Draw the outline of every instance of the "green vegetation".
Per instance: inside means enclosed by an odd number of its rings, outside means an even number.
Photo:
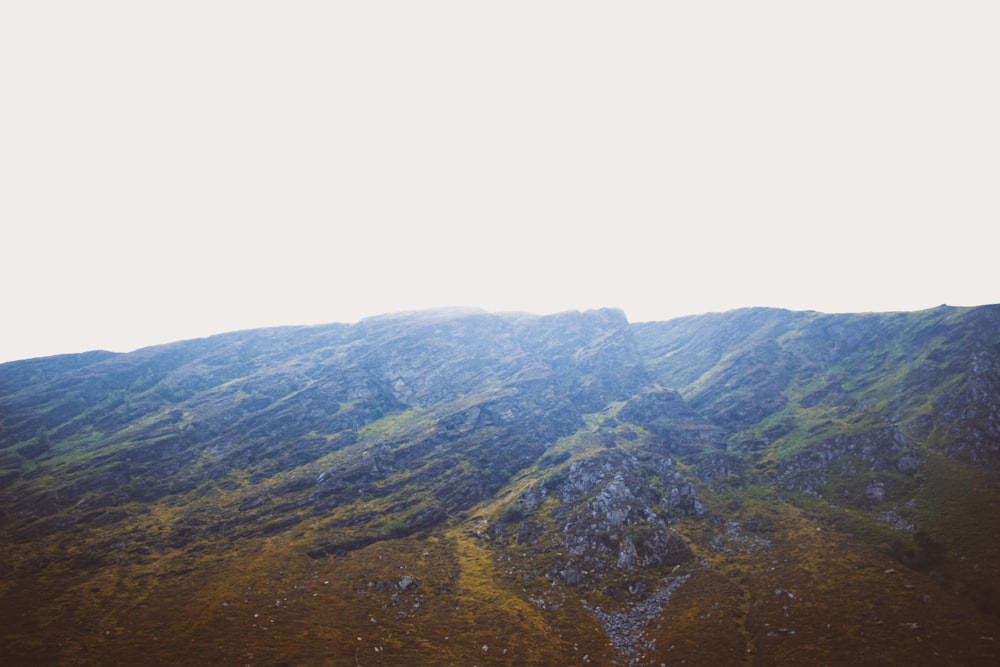
[[[416,313],[345,325],[242,332],[120,355],[84,355],[0,365],[0,632],[5,664],[595,664],[853,664],[861,654],[872,664],[993,664],[999,632],[1000,430],[994,417],[1000,397],[1000,308],[841,316],[754,309],[631,326],[614,310],[543,317]]]

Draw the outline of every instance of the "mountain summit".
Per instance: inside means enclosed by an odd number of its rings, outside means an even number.
[[[147,348],[126,354],[91,352],[0,364],[0,628],[6,664],[600,665],[995,664],[1000,628],[1000,306],[941,308],[921,312],[843,315],[755,308],[634,325],[615,309],[543,315],[450,310],[393,314],[347,324],[253,330]]]

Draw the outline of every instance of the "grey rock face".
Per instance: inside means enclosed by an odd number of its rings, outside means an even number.
[[[663,579],[663,585],[639,603],[618,612],[605,611],[599,608],[592,610],[613,645],[622,655],[628,657],[630,666],[638,664],[643,649],[651,649],[653,644],[642,640],[644,627],[654,620],[668,602],[674,591],[687,581],[689,575],[675,577],[667,577]]]
[[[892,427],[886,427],[856,435],[838,435],[810,447],[780,466],[777,477],[780,487],[811,495],[822,495],[831,476],[854,476],[862,473],[893,471],[911,474],[921,467],[922,459],[916,451],[910,448],[906,439],[900,431]],[[884,497],[884,491],[864,492],[871,501],[880,502]]]
[[[679,540],[672,536],[668,528],[669,521],[685,516],[696,516],[705,512],[691,485],[672,469],[673,465],[669,458],[660,461],[660,471],[665,471],[663,487],[657,489],[635,455],[611,449],[572,463],[559,491],[562,504],[553,512],[567,551],[573,558],[561,574],[566,582],[579,582],[579,571],[602,572],[612,567],[627,570],[682,562],[690,557],[690,550]]]
[[[937,406],[941,411],[941,421],[947,424],[948,443],[944,450],[949,457],[994,470],[1000,469],[1000,350],[979,350],[972,354],[965,368],[966,382],[959,392],[943,396]]]

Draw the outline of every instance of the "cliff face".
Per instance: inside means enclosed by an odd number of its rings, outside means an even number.
[[[778,663],[848,661],[863,645],[876,664],[989,661],[998,627],[996,535],[1000,513],[1000,306],[907,313],[835,315],[754,309],[635,325],[614,309],[544,316],[443,310],[384,316],[352,324],[245,331],[120,354],[98,352],[0,364],[0,575],[0,631],[12,661],[105,664],[110,662],[298,664],[542,664]]]

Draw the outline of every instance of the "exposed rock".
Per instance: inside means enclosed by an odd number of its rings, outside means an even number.
[[[654,642],[644,639],[643,635],[646,625],[657,617],[676,589],[689,579],[689,575],[663,578],[664,585],[651,593],[641,602],[634,604],[627,604],[624,610],[616,612],[605,611],[598,607],[591,610],[600,623],[615,649],[629,660],[629,665],[637,665],[642,649],[651,649]]]
[[[731,453],[723,452],[712,452],[698,458],[695,468],[695,474],[701,482],[708,483],[730,479],[741,480],[749,467],[745,458]]]
[[[911,531],[915,530],[915,526],[895,512],[889,511],[884,511],[877,514],[877,519],[882,522],[890,525],[897,529]]]
[[[903,474],[910,475],[919,470],[922,464],[921,458],[913,453],[905,453],[900,456],[896,463],[896,469]]]
[[[255,509],[267,502],[269,496],[265,493],[260,493],[246,498],[239,506],[239,511],[246,511]]]
[[[535,510],[547,496],[548,492],[548,484],[536,484],[527,488],[518,496],[517,501],[523,508],[524,512],[531,512]]]
[[[876,505],[885,501],[887,494],[885,480],[874,480],[865,487],[864,496],[865,500],[871,505]]]
[[[935,407],[941,412],[940,420],[947,425],[948,443],[945,448],[946,454],[950,457],[989,469],[1000,470],[1000,378],[1000,346],[994,345],[992,350],[978,350],[972,354],[963,373],[968,379],[959,391],[942,395]]]
[[[402,592],[408,592],[417,588],[421,582],[416,578],[409,575],[404,575],[396,584],[397,588]]]
[[[995,636],[997,565],[990,551],[1000,443],[1000,306],[891,314],[831,315],[755,309],[632,326],[615,309],[544,316],[442,311],[371,318],[363,323],[240,332],[122,354],[100,353],[0,365],[0,531],[3,535],[0,640],[16,665],[87,661],[125,664],[138,652],[163,647],[173,663],[190,654],[190,646],[170,645],[166,627],[188,627],[213,663],[311,661],[337,633],[349,633],[356,665],[389,648],[352,643],[374,624],[397,652],[374,660],[419,663],[448,648],[455,662],[473,662],[487,638],[458,627],[470,618],[508,618],[533,646],[548,664],[595,659],[604,642],[560,653],[578,615],[549,613],[599,595],[608,609],[592,611],[627,662],[649,650],[666,662],[668,649],[649,645],[641,635],[683,578],[662,580],[674,565],[698,578],[697,607],[666,620],[692,634],[740,629],[726,649],[742,644],[761,652],[755,663],[786,664],[767,640],[816,648],[807,659],[820,662],[839,651],[817,619],[879,610],[878,632],[855,637],[862,651],[894,638],[885,634],[940,611],[941,632],[924,647],[899,648],[899,662],[918,663],[925,653],[949,664],[987,664],[992,654],[956,640],[967,627]],[[289,615],[256,624],[253,639],[241,625],[258,594],[249,589],[224,614],[171,618],[153,629],[141,597],[155,594],[186,614],[185,601],[239,590],[252,576],[254,587],[273,589],[268,610]],[[286,604],[312,581],[348,572],[352,580],[322,605]],[[928,576],[879,589],[889,557]],[[413,622],[417,609],[434,610],[434,623],[458,620],[448,639]],[[482,600],[471,600],[468,574],[504,577]],[[714,650],[702,634],[668,657],[677,661]],[[871,583],[872,605],[845,610],[839,587],[866,595]],[[857,560],[820,551],[869,542]],[[248,655],[223,654],[231,644],[212,632],[241,637]],[[262,570],[234,578],[217,565],[225,561]],[[312,632],[332,608],[346,627]],[[499,659],[507,647],[491,633],[489,654]],[[411,573],[416,566],[433,578],[433,592]],[[935,604],[906,607],[896,594]],[[311,568],[291,567],[306,549]],[[729,654],[712,654],[716,664],[733,662]],[[561,639],[539,650],[542,635]],[[111,642],[108,631],[136,642]],[[428,641],[403,640],[413,630]],[[150,573],[164,573],[159,589]]]
[[[690,454],[724,447],[725,441],[723,430],[708,422],[687,404],[678,392],[670,389],[656,388],[644,392],[629,400],[618,413],[620,418],[644,427],[662,438],[663,447],[669,452],[679,454]]]
[[[691,557],[688,547],[669,533],[667,522],[671,519],[702,514],[704,510],[691,485],[672,469],[672,463],[666,458],[661,464],[663,470],[669,471],[663,490],[654,488],[635,456],[618,450],[610,450],[573,462],[560,488],[561,505],[553,511],[567,553],[572,557],[567,566],[558,568],[554,574],[560,574],[567,583],[580,581],[575,574],[580,571],[603,572],[612,567],[625,570],[680,563]]]
[[[890,471],[912,473],[921,468],[922,460],[918,453],[910,447],[902,433],[893,427],[884,427],[856,435],[838,435],[809,447],[780,466],[778,472],[778,483],[781,487],[811,495],[822,495],[831,476],[853,477],[866,472],[885,472]],[[885,482],[881,481],[867,488],[864,493],[866,498],[875,503],[885,500]]]

